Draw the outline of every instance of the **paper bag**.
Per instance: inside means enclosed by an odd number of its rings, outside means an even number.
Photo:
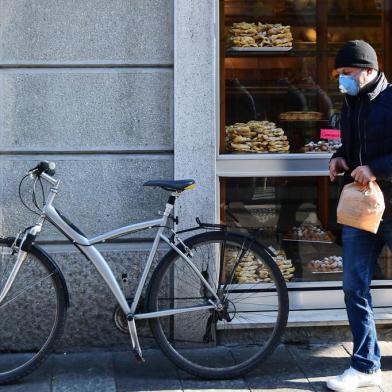
[[[384,198],[381,190],[377,183],[374,181],[365,186],[357,183],[351,183],[344,186],[339,201],[337,209],[337,222],[343,224],[374,233],[376,233],[380,224],[385,207]]]

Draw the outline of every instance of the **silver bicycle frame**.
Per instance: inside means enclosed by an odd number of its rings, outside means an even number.
[[[198,311],[206,309],[212,309],[220,304],[219,298],[213,289],[190,259],[173,243],[163,234],[166,225],[170,214],[173,208],[173,204],[167,203],[162,218],[129,225],[106,233],[90,239],[87,238],[76,231],[61,218],[52,204],[57,193],[60,181],[55,179],[44,173],[40,176],[52,185],[42,214],[37,224],[28,232],[35,235],[39,234],[45,219],[47,218],[64,234],[70,239],[77,247],[94,265],[112,292],[125,315],[130,316],[134,319],[144,319],[168,316],[183,313]],[[161,239],[166,242],[194,271],[211,294],[216,299],[216,305],[211,300],[211,304],[185,308],[181,308],[145,313],[135,314],[145,283]],[[158,228],[150,253],[141,278],[138,285],[134,299],[130,307],[110,267],[100,252],[96,249],[95,244],[140,230],[144,229],[157,228]],[[17,260],[0,294],[0,304],[6,296],[27,254],[20,249]],[[172,193],[172,196],[179,197],[179,193]],[[26,238],[27,233],[22,241]]]

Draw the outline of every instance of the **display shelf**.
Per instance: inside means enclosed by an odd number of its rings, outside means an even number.
[[[244,21],[256,23],[258,22],[275,24],[279,23],[289,25],[296,29],[304,27],[316,27],[316,13],[307,13],[300,13],[301,17],[300,18],[298,13],[288,14],[288,13],[275,16],[255,16],[250,13],[232,14],[227,15],[228,28],[233,23],[239,23]],[[382,19],[381,13],[328,13],[328,27],[339,28],[362,27],[375,28],[380,26]]]
[[[344,42],[332,43],[329,42],[328,45],[328,50],[327,52],[330,57],[335,56],[340,48],[347,42],[345,40]],[[376,52],[377,52],[378,56],[382,56],[384,53],[384,51],[381,45],[379,44],[375,44],[373,43],[372,45]]]
[[[334,241],[332,240],[329,241],[325,240],[326,241],[318,240],[303,240],[286,238],[282,238],[282,241],[300,243],[307,243],[311,244],[315,243],[320,244],[334,244]]]
[[[285,123],[315,123],[322,122],[324,123],[329,121],[328,119],[324,119],[304,120],[288,120],[280,119],[277,121]]]
[[[276,15],[260,15],[244,12],[233,14],[226,14],[226,18],[228,27],[233,23],[239,23],[245,21],[251,23],[256,23],[258,22],[276,24],[280,23],[283,24],[287,24],[295,27],[299,27],[303,26],[304,21],[298,18],[298,14],[293,13],[289,13]],[[309,21],[313,21],[315,26],[316,20],[316,15],[313,11],[313,13],[309,13],[303,14],[309,25]]]
[[[316,51],[307,49],[296,49],[294,46],[293,49],[286,51],[278,51],[274,50],[268,51],[253,50],[245,51],[241,51],[228,49],[225,51],[226,57],[285,57],[312,57],[316,55]]]
[[[265,47],[239,47],[233,46],[227,49],[228,50],[234,52],[248,53],[249,52],[258,52],[262,53],[269,52],[274,52],[285,53],[292,50],[292,46],[281,47],[277,46]]]
[[[273,176],[329,176],[328,168],[329,160],[332,156],[332,153],[318,154],[291,153],[279,154],[274,154],[268,153],[264,154],[241,153],[237,154],[223,154],[218,156],[216,168],[218,176],[227,177],[250,177]]]
[[[234,57],[264,57],[262,56],[271,57],[312,57],[318,54],[324,53],[331,57],[334,57],[338,51],[344,44],[344,42],[340,43],[328,43],[328,49],[324,51],[317,50],[316,44],[310,43],[308,47],[304,47],[303,43],[300,43],[298,48],[296,45],[295,41],[294,41],[292,49],[287,51],[271,50],[260,51],[255,48],[255,50],[250,49],[245,51],[234,50],[230,49],[226,49],[225,53],[227,58]],[[381,56],[385,53],[380,45],[373,45],[378,55]]]
[[[337,13],[330,12],[328,15],[328,25],[331,27],[355,27],[359,26],[368,27],[379,27],[381,23],[382,17],[381,12],[363,12]]]

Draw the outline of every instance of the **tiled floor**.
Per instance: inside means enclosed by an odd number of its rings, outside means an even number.
[[[16,391],[31,392],[90,392],[178,391],[196,392],[201,391],[234,391],[239,392],[248,391],[267,392],[326,391],[325,382],[329,377],[341,373],[349,364],[350,342],[333,345],[324,345],[320,344],[307,346],[297,345],[280,345],[271,357],[266,360],[260,367],[243,378],[223,381],[205,381],[196,379],[178,370],[158,350],[148,350],[144,352],[146,360],[145,364],[138,364],[130,352],[95,352],[52,355],[48,361],[36,372],[15,384],[0,386],[0,392],[12,392]],[[392,391],[392,343],[381,342],[383,357],[383,388],[362,388],[360,392]]]

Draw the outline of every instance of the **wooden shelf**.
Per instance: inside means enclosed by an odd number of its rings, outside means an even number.
[[[316,50],[302,50],[294,48],[288,51],[260,51],[256,50],[252,51],[237,51],[229,49],[225,51],[226,57],[316,57]]]
[[[251,12],[232,13],[226,14],[227,25],[244,21],[256,23],[258,22],[267,23],[277,23],[288,24],[294,27],[308,27],[312,25],[315,27],[317,14],[315,11],[311,12],[307,11],[301,12],[282,13],[274,15],[255,15]],[[338,12],[329,12],[327,16],[328,18],[328,25],[334,27],[352,27],[356,26],[377,27],[380,25],[382,18],[382,14],[377,12],[371,12],[367,13],[363,12],[344,13]]]
[[[317,43],[304,43],[302,42],[298,43],[294,43],[293,49],[286,51],[260,51],[256,50],[252,51],[238,51],[227,49],[225,52],[226,57],[315,57],[320,54],[325,54],[331,57],[335,57],[338,51],[344,43],[327,43],[327,50],[323,51],[317,49]],[[379,57],[385,54],[381,45],[373,45]]]

